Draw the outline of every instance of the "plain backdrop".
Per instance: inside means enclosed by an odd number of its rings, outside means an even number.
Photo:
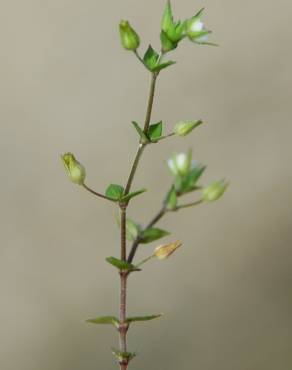
[[[133,275],[129,283],[129,314],[135,315],[165,312],[164,318],[149,323],[133,325],[129,334],[129,349],[139,352],[130,369],[172,370],[286,370],[292,367],[291,228],[291,134],[291,26],[292,9],[290,1],[240,0],[172,0],[176,18],[186,18],[206,6],[204,18],[207,27],[213,30],[212,41],[220,43],[220,48],[198,46],[186,41],[169,57],[179,62],[159,76],[152,122],[162,119],[167,133],[181,119],[202,119],[206,123],[185,139],[173,138],[146,149],[133,188],[145,187],[150,190],[129,206],[129,216],[145,224],[157,210],[171,179],[165,161],[173,153],[193,148],[194,158],[209,165],[203,183],[224,177],[231,181],[230,189],[220,202],[168,215],[158,225],[173,232],[165,241],[181,239],[185,246],[164,264],[154,261],[145,267],[143,273]],[[117,345],[117,334],[111,327],[88,325],[84,320],[100,315],[118,313],[118,274],[103,260],[119,253],[119,234],[115,219],[118,209],[102,200],[97,199],[68,181],[58,155],[71,150],[87,168],[87,184],[102,192],[109,183],[125,183],[137,145],[137,136],[130,124],[131,120],[143,122],[150,80],[148,74],[132,55],[121,49],[117,27],[121,18],[130,20],[142,38],[141,53],[151,43],[159,49],[159,26],[165,1],[31,0],[2,0],[0,4],[0,154],[1,172],[0,325],[0,370],[77,370],[116,369],[109,348]],[[149,255],[157,244],[141,247],[138,258]]]

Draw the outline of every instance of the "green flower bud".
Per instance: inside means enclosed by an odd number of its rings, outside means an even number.
[[[191,131],[203,123],[201,120],[197,120],[199,121],[182,121],[177,123],[174,128],[174,132],[178,135],[180,136],[184,136],[188,135]]]
[[[79,185],[83,185],[86,176],[86,172],[84,166],[77,161],[72,153],[67,153],[61,156],[61,157],[69,178],[72,182]]]
[[[202,194],[202,199],[207,202],[210,202],[218,200],[225,192],[229,184],[224,180],[219,180],[221,181],[216,181],[211,184],[203,189]]]
[[[171,5],[169,0],[168,0],[165,9],[162,19],[161,24],[161,32],[160,36],[162,47],[162,51],[165,53],[175,49],[180,41],[184,38],[184,34],[185,26],[184,22],[178,21],[179,22],[174,22],[172,10]]]
[[[171,171],[175,176],[179,175],[180,176],[185,176],[189,171],[191,167],[192,163],[191,156],[191,152],[187,154],[185,153],[175,154],[173,157],[168,160],[168,166]]]
[[[139,47],[140,43],[140,39],[138,35],[135,31],[130,25],[128,21],[121,20],[120,25],[119,24],[121,42],[123,47],[127,50],[134,51]]]

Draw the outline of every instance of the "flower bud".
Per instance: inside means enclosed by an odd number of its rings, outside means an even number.
[[[121,20],[120,25],[119,24],[121,42],[123,47],[127,50],[134,51],[138,48],[140,44],[140,40],[138,35],[135,31],[130,25],[128,21]]]
[[[191,164],[191,153],[186,154],[186,153],[175,154],[172,158],[171,157],[168,161],[168,166],[171,171],[175,176],[179,175],[182,176],[186,175],[189,171]]]
[[[203,189],[202,194],[202,199],[205,201],[210,202],[218,200],[225,192],[229,184],[224,180],[219,180],[221,181],[216,181],[211,184]]]
[[[200,119],[199,121],[182,121],[177,123],[174,128],[174,132],[178,135],[180,136],[184,136],[188,135],[191,131],[203,123]]]
[[[84,166],[77,161],[72,153],[67,153],[61,156],[61,157],[69,178],[72,182],[76,184],[83,185],[86,176],[86,172]]]
[[[176,241],[176,242],[164,245],[158,246],[154,251],[154,256],[158,258],[159,260],[163,260],[167,258],[177,250],[182,244],[180,241]]]
[[[194,42],[199,43],[203,43],[208,41],[208,34],[212,32],[210,31],[209,31],[204,28],[204,24],[201,20],[201,16],[203,12],[203,8],[193,17],[187,20],[185,24],[185,32],[189,39]]]

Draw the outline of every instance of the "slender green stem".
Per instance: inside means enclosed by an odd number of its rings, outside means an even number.
[[[116,201],[102,194],[97,192],[90,188],[85,184],[81,185],[88,191],[94,195],[110,201],[113,202],[114,202]]]
[[[201,199],[195,202],[190,203],[177,206],[175,210],[176,211],[182,209],[191,207],[199,205],[203,203],[204,201]]]
[[[144,144],[140,143],[139,147],[134,160],[130,173],[125,190],[124,194],[127,195],[129,194],[132,184],[134,178],[139,162],[144,150],[146,144]]]
[[[144,126],[144,133],[147,134],[148,132],[149,126],[150,124],[152,111],[154,98],[155,92],[156,82],[158,75],[157,73],[152,73],[152,75],[150,91],[147,108],[145,121]]]

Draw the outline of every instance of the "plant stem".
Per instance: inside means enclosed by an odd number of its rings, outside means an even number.
[[[134,160],[130,173],[125,190],[124,195],[128,195],[130,191],[133,180],[139,163],[141,157],[145,147],[145,144],[140,143],[139,147]]]
[[[88,191],[94,195],[110,201],[114,202],[116,201],[102,194],[95,191],[90,188],[85,184],[81,185]]]
[[[155,225],[165,214],[167,211],[166,207],[164,205],[159,212],[157,214],[149,223],[145,228],[144,230],[146,230],[151,227]],[[133,259],[134,259],[137,249],[141,241],[141,238],[138,236],[135,240],[132,245],[131,250],[128,257],[127,262],[132,263]]]
[[[120,338],[119,336],[120,352],[127,352],[127,340],[126,336],[128,328],[128,326],[126,323],[126,309],[127,287],[127,273],[120,271],[120,312],[119,319],[120,323],[119,328],[119,332]],[[126,261],[126,206],[120,206],[121,216],[121,260]],[[120,362],[120,370],[126,370],[128,365],[128,360],[124,360]]]
[[[155,92],[156,82],[158,75],[157,73],[152,73],[152,75],[150,91],[147,109],[144,127],[144,133],[147,135],[151,119],[152,110]]]
[[[120,352],[127,352],[127,333],[129,326],[126,322],[126,314],[127,292],[127,281],[128,273],[120,270],[120,311],[119,320],[120,318],[119,332]],[[126,261],[127,250],[126,239],[126,214],[127,210],[128,202],[125,204],[120,204],[121,216],[121,260]],[[151,119],[151,116],[154,99],[156,81],[158,74],[153,72],[152,76],[149,96],[147,109],[144,127],[144,131],[147,135]],[[130,172],[127,183],[125,188],[124,195],[129,194],[133,181],[135,175],[138,167],[139,162],[143,153],[146,144],[140,143],[132,166]],[[127,370],[129,362],[129,358],[125,358],[119,362],[120,370]]]

